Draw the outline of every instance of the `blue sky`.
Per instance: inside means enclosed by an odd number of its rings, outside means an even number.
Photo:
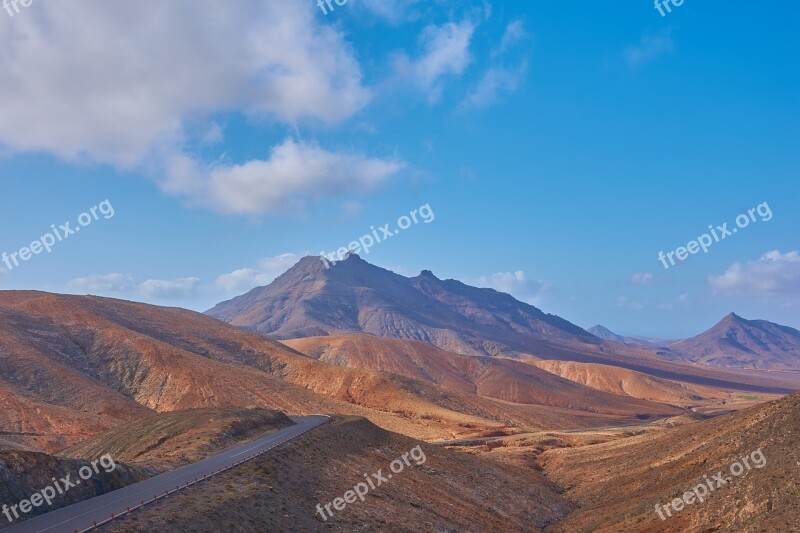
[[[426,204],[436,220],[415,224],[361,257],[409,276],[428,268],[438,276],[498,288],[585,327],[599,322],[619,333],[666,337],[689,336],[703,331],[731,311],[800,328],[799,156],[800,134],[800,6],[786,1],[770,7],[688,1],[663,18],[650,2],[459,2],[399,0],[350,0],[325,16],[313,1],[163,2],[144,8],[141,2],[119,2],[109,6],[86,0],[69,0],[56,4],[36,3],[11,16],[0,10],[0,90],[0,171],[4,194],[0,195],[0,252],[17,253],[50,230],[107,200],[114,210],[53,247],[0,272],[0,288],[95,294],[201,310],[272,279],[305,253],[330,252]],[[765,202],[772,214],[666,270],[657,258],[706,233],[708,225],[734,227],[736,217]]]

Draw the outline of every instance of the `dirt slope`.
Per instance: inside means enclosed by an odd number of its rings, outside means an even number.
[[[606,365],[558,361],[539,361],[530,363],[536,367],[580,384],[599,390],[619,395],[624,395],[647,400],[669,403],[676,405],[694,405],[703,400],[715,398],[725,398],[728,394],[715,388],[682,383],[654,377],[627,369]]]
[[[366,495],[364,503],[357,500],[325,522],[317,512],[316,505],[329,503],[364,480],[364,475],[381,472],[384,477],[388,474],[391,462],[416,447],[419,442],[380,429],[365,420],[350,418],[326,425],[288,444],[283,448],[222,475],[211,483],[206,482],[113,524],[105,526],[99,531],[136,532],[164,531],[177,532],[262,531],[443,531],[537,531],[567,514],[571,508],[559,494],[557,488],[538,473],[522,472],[515,468],[492,464],[438,447],[421,444],[426,461],[418,467],[415,462]]]
[[[800,523],[800,509],[797,504],[800,492],[800,395],[794,395],[736,413],[655,433],[587,447],[546,451],[539,459],[549,476],[567,489],[567,497],[581,508],[551,530],[561,532],[622,531],[797,531]],[[702,504],[696,501],[670,517],[663,511],[664,521],[656,513],[656,504],[663,506],[715,475],[723,470],[723,481],[732,480],[711,492]],[[739,477],[731,475],[729,466],[747,456],[752,467]],[[759,457],[752,459],[752,453],[760,449],[766,462],[762,468],[754,467]]]
[[[201,460],[223,449],[292,425],[292,421],[282,412],[259,409],[196,409],[152,415],[132,422],[120,428],[86,440],[57,454],[62,457],[71,458],[96,457],[108,453],[118,461],[141,467],[147,467],[149,472],[156,473]]]
[[[393,339],[361,334],[348,334],[338,336],[316,337],[284,341],[289,346],[312,357],[331,364],[355,368],[388,372],[432,383],[463,392],[516,403],[574,408],[589,411],[608,413],[649,413],[678,414],[681,410],[630,399],[630,395],[617,395],[616,391],[598,392],[592,387],[576,386],[574,380],[562,379],[545,370],[541,370],[523,362],[500,358],[469,356],[451,353],[422,342]]]

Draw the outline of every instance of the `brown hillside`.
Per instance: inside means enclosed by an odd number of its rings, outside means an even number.
[[[619,395],[625,395],[637,398],[680,405],[697,405],[700,401],[714,398],[719,399],[727,397],[725,392],[709,387],[686,384],[654,377],[627,369],[606,365],[560,361],[538,361],[530,363],[541,369],[575,382],[595,389]]]
[[[736,413],[655,433],[588,447],[547,451],[539,458],[549,476],[567,489],[567,497],[581,508],[551,530],[560,532],[593,531],[789,531],[789,524],[800,524],[797,502],[800,495],[800,449],[797,445],[800,434],[800,395],[793,395]],[[656,504],[667,504],[721,470],[731,482],[710,493],[704,502],[691,504],[680,511],[662,521],[655,511]],[[767,461],[763,468],[752,468],[740,477],[732,477],[729,468],[734,463],[760,449]]]
[[[349,334],[339,336],[317,337],[284,341],[287,345],[322,361],[335,365],[387,372],[433,383],[459,391],[516,403],[565,407],[598,412],[611,413],[657,412],[667,414],[679,414],[680,410],[629,399],[629,395],[618,396],[594,390],[561,378],[522,362],[502,358],[467,356],[451,353],[422,342],[393,339],[361,334]]]
[[[326,412],[366,416],[381,426],[426,439],[440,439],[510,426],[571,428],[613,423],[630,418],[670,414],[672,409],[657,404],[645,405],[624,399],[619,405],[601,405],[589,395],[575,400],[574,410],[558,405],[547,407],[523,405],[442,388],[432,383],[379,372],[346,368],[325,364],[260,335],[243,331],[205,315],[175,308],[167,308],[103,298],[28,293],[0,292],[0,353],[5,364],[0,367],[0,389],[34,397],[41,401],[82,413],[71,428],[62,428],[68,435],[94,435],[108,428],[94,422],[93,416],[103,417],[109,426],[153,413],[199,408],[253,406],[293,413]],[[17,442],[29,444],[21,432]],[[0,431],[18,431],[17,424]]]
[[[183,532],[256,531],[473,531],[536,531],[566,515],[570,509],[555,486],[540,474],[502,465],[496,465],[438,447],[422,444],[426,461],[418,467],[414,464],[365,496],[365,501],[351,504],[326,522],[317,514],[316,505],[330,502],[364,480],[364,475],[382,471],[384,476],[389,473],[389,464],[421,443],[405,437],[385,431],[362,419],[350,418],[327,424],[256,460],[111,524],[102,527],[99,531],[142,532],[158,531]]]
[[[120,428],[86,440],[57,454],[62,457],[73,458],[96,457],[109,453],[118,461],[146,468],[153,473],[168,470],[203,459],[221,450],[292,425],[292,421],[282,412],[259,409],[195,409],[191,410],[156,414],[131,422]]]

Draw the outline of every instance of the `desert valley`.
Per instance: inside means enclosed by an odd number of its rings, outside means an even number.
[[[107,298],[20,291],[0,292],[0,371],[3,501],[20,501],[73,464],[110,453],[122,468],[56,503],[56,507],[110,491],[199,460],[229,446],[293,424],[286,415],[328,414],[332,421],[268,454],[99,528],[110,531],[226,531],[234,508],[238,530],[317,530],[390,529],[469,530],[477,522],[484,528],[561,531],[677,530],[743,525],[766,528],[795,519],[800,453],[795,445],[800,421],[800,331],[731,314],[708,331],[690,339],[652,344],[598,336],[503,293],[436,278],[430,271],[410,279],[375,266],[353,254],[328,270],[317,257],[306,257],[266,287],[256,288],[203,314]],[[665,523],[653,510],[657,502],[671,501],[704,475],[753,450],[763,450],[769,466]],[[428,460],[359,504],[330,518],[317,515],[315,505],[345,491],[367,472],[418,444]]]

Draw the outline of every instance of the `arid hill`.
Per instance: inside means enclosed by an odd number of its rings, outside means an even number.
[[[423,439],[440,439],[511,427],[535,428],[548,427],[571,428],[607,424],[642,416],[651,417],[671,414],[675,408],[623,398],[615,404],[588,388],[576,388],[573,402],[553,401],[544,406],[513,403],[443,388],[437,384],[381,372],[340,367],[323,363],[258,334],[246,332],[202,314],[175,308],[166,308],[105,298],[0,291],[0,354],[4,363],[0,368],[0,389],[10,398],[35,398],[55,420],[66,408],[75,416],[62,418],[62,425],[47,430],[57,432],[45,441],[21,429],[40,427],[39,415],[22,405],[0,430],[6,440],[54,451],[118,425],[159,412],[216,407],[259,407],[293,413],[327,412],[364,416],[384,427]]]
[[[800,512],[797,504],[800,490],[800,395],[793,395],[732,414],[651,434],[580,448],[550,450],[538,457],[548,475],[566,489],[566,497],[580,507],[550,532],[688,531],[790,531],[789,524],[800,524]],[[680,511],[671,506],[669,515],[662,507],[705,482],[708,478],[715,488],[700,503],[696,497],[691,505],[679,504]],[[738,461],[743,467],[739,477],[732,475],[731,466]],[[722,487],[713,477],[722,470]],[[655,512],[658,503],[664,520]],[[744,467],[743,457],[748,457],[749,468]],[[764,461],[756,453],[759,449],[763,453]]]
[[[518,361],[500,358],[469,356],[450,353],[423,342],[393,339],[361,334],[348,334],[337,336],[315,337],[285,341],[287,345],[321,361],[340,366],[386,372],[436,384],[453,390],[516,403],[565,407],[606,412],[610,409],[621,412],[658,411],[664,414],[680,414],[680,410],[627,399],[633,395],[601,392],[594,387],[576,386],[575,380],[563,379],[546,370]]]
[[[221,450],[294,424],[285,414],[280,412],[254,408],[250,409],[197,409],[155,414],[126,424],[122,427],[85,440],[56,455],[68,458],[98,457],[104,454],[111,454],[117,461],[143,468],[152,473],[158,473],[201,460]]]
[[[730,368],[751,368],[777,370],[800,370],[800,331],[763,320],[747,320],[731,312],[717,324],[705,332],[692,338],[676,342],[657,352],[662,357],[677,361],[688,361],[699,364]]]
[[[713,398],[722,399],[728,395],[724,392],[714,388],[688,384],[654,377],[627,369],[606,365],[560,361],[538,361],[530,363],[541,369],[575,382],[601,391],[643,399],[679,405],[696,405],[701,401]]]
[[[328,268],[316,257],[305,257],[269,285],[217,305],[206,313],[241,328],[281,339],[287,339],[358,332],[390,338],[424,341],[447,351],[467,355],[507,357],[532,360],[550,359],[604,364],[621,367],[659,377],[683,382],[749,391],[785,394],[797,390],[800,376],[788,378],[763,374],[726,371],[672,363],[661,358],[649,351],[598,338],[564,319],[544,312],[505,293],[469,286],[455,280],[440,280],[427,270],[413,278],[408,278],[370,264],[352,253],[348,258]]]
[[[390,463],[420,445],[418,441],[385,431],[362,419],[347,418],[331,423],[288,443],[274,452],[238,467],[209,482],[202,483],[134,514],[102,527],[99,531],[139,532],[166,531],[176,532],[263,531],[390,531],[407,532],[430,531],[537,531],[567,515],[571,509],[555,485],[539,473],[491,463],[432,445],[420,444],[426,460],[417,466],[416,462],[366,494],[364,503],[358,500],[324,521],[316,509],[317,504],[325,505],[340,497],[371,474],[390,474]]]

